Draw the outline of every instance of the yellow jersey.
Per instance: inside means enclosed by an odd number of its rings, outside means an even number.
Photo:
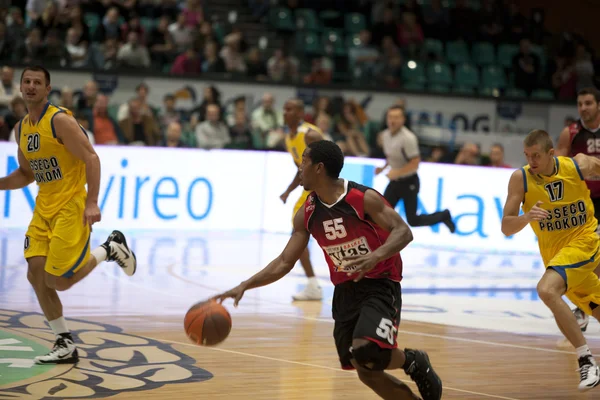
[[[551,176],[544,176],[531,173],[529,166],[522,168],[525,192],[522,209],[526,213],[539,201],[543,202],[540,207],[550,212],[549,218],[542,221],[532,221],[530,224],[538,239],[541,256],[546,266],[560,251],[568,245],[580,240],[590,241],[590,252],[596,252],[598,245],[598,237],[595,232],[598,222],[594,215],[594,206],[590,196],[590,192],[576,162],[572,157],[555,157],[555,173]]]
[[[60,113],[73,114],[68,109],[53,105],[48,102],[43,110],[37,123],[33,125],[28,114],[21,120],[20,127],[18,134],[19,146],[29,164],[39,187],[35,209],[43,218],[51,218],[68,202],[76,195],[87,195],[86,188],[86,174],[85,163],[72,155],[56,137],[53,121],[53,117]],[[81,134],[86,135],[82,128]]]
[[[321,130],[316,126],[306,122],[302,121],[298,126],[295,136],[292,138],[289,132],[285,137],[285,143],[287,151],[291,154],[295,164],[299,167],[302,161],[302,154],[306,148],[305,135],[309,130],[314,130],[322,136],[323,134]]]

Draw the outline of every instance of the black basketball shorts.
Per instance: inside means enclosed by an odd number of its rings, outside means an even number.
[[[336,286],[334,291],[332,309],[335,323],[333,335],[342,369],[354,369],[351,363],[352,356],[351,349],[353,339],[368,339],[383,348],[397,348],[396,338],[400,321],[402,301],[400,283],[385,279],[370,279],[364,278],[358,282],[348,281]]]

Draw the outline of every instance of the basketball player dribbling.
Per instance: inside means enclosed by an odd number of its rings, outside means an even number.
[[[236,307],[245,291],[275,282],[290,272],[308,244],[310,235],[314,237],[323,251],[329,267],[331,280],[335,287],[332,308],[335,323],[333,335],[342,369],[356,369],[359,379],[383,399],[419,399],[406,384],[384,371],[402,369],[415,381],[424,400],[440,400],[442,392],[442,383],[424,351],[397,348],[397,336],[402,303],[401,293],[402,261],[399,252],[413,240],[411,230],[399,215],[385,200],[382,195],[370,188],[339,178],[345,160],[341,149],[332,141],[321,140],[308,145],[303,155],[299,171],[301,183],[309,193],[307,200],[294,216],[294,231],[283,252],[264,269],[232,289],[213,298],[222,301],[231,297]]]
[[[284,105],[284,112],[283,116],[286,127],[285,145],[287,150],[291,155],[298,169],[302,161],[302,156],[307,144],[323,139],[322,131],[317,127],[304,121],[304,103],[298,99],[289,99]],[[297,301],[322,300],[322,290],[315,275],[311,262],[308,249],[307,247],[300,257],[300,262],[308,279],[307,285],[304,290],[292,296],[293,300]],[[299,171],[286,190],[280,197],[284,204],[285,204],[291,192],[299,186]],[[297,212],[303,205],[309,193],[304,189],[302,193],[295,203],[292,216],[292,221]]]
[[[91,225],[101,220],[101,213],[97,203],[100,183],[100,160],[90,143],[84,130],[76,121],[69,110],[52,105],[47,99],[51,90],[49,73],[43,66],[26,67],[21,76],[20,90],[27,105],[28,114],[15,126],[19,168],[8,176],[0,179],[0,190],[13,190],[24,188],[35,180],[39,188],[31,221],[25,237],[24,254],[28,264],[27,278],[32,285],[45,316],[56,338],[53,349],[46,355],[36,357],[35,362],[39,364],[73,364],[79,361],[78,352],[63,315],[63,306],[56,292],[67,290],[84,278],[102,261],[115,261],[128,276],[134,275],[137,265],[135,255],[128,247],[124,235],[118,231],[113,231],[104,244],[90,252],[90,239]]]
[[[581,153],[591,156],[600,157],[600,92],[595,88],[587,88],[579,91],[577,101],[579,120],[563,129],[559,137],[556,154],[559,156],[565,156],[574,157],[576,154]],[[600,221],[600,177],[591,177],[586,180],[594,206],[596,219]],[[589,322],[589,317],[579,308],[575,308],[573,311],[578,321],[580,328],[585,332]],[[600,272],[598,269],[594,272],[599,276]]]
[[[580,377],[579,390],[584,391],[600,384],[600,370],[589,348],[575,317],[561,296],[565,296],[588,315],[600,319],[600,281],[594,271],[600,263],[599,255],[600,245],[596,231],[598,222],[594,215],[594,207],[585,178],[600,174],[600,159],[579,153],[573,158],[554,155],[553,143],[547,132],[535,129],[524,139],[524,151],[529,165],[513,172],[508,185],[508,193],[502,221],[502,232],[507,236],[513,235],[530,224],[538,239],[539,250],[546,269],[537,286],[539,297],[552,312],[560,330],[577,351]],[[518,215],[521,204],[524,215]]]

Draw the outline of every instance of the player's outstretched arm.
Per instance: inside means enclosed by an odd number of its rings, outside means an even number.
[[[390,233],[384,244],[373,252],[362,256],[348,257],[344,259],[346,267],[348,268],[348,276],[355,275],[354,281],[359,281],[380,262],[392,257],[403,249],[414,239],[410,228],[395,210],[384,202],[383,198],[373,190],[366,190],[364,198],[364,213],[368,216],[379,226]]]
[[[283,252],[262,270],[247,280],[241,283],[236,287],[226,292],[216,296],[213,299],[222,301],[230,297],[234,299],[234,306],[237,306],[245,291],[251,289],[267,285],[280,279],[290,272],[302,254],[308,244],[310,235],[304,225],[304,208],[301,208],[296,214],[294,218],[294,230]]]
[[[586,155],[581,152],[573,157],[578,166],[582,176],[586,179],[591,177],[600,176],[600,159],[595,157]]]
[[[506,236],[510,236],[519,232],[533,220],[540,221],[548,217],[548,211],[540,208],[542,201],[538,202],[529,212],[519,216],[519,212],[521,204],[524,198],[525,193],[523,171],[520,169],[513,172],[509,181],[507,199],[504,208],[501,227],[502,233]]]
[[[555,150],[555,156],[569,156],[571,150],[570,131],[568,126],[562,130],[558,140],[557,147]]]
[[[34,181],[34,175],[29,164],[26,159],[20,148],[18,150],[18,161],[19,167],[9,175],[3,178],[0,178],[0,190],[13,190],[20,189],[29,185]],[[21,121],[14,128],[15,132],[19,132]],[[19,135],[16,135],[17,144],[19,140]]]
[[[97,204],[100,184],[100,173],[101,169],[99,157],[86,136],[77,122],[74,118],[64,113],[60,113],[53,117],[53,124],[56,135],[61,141],[70,153],[81,160],[86,164],[86,175],[88,187],[87,201]]]

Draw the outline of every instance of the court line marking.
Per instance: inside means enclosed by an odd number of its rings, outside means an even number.
[[[574,351],[569,351],[524,345],[520,345],[483,340],[471,339],[453,336],[414,331],[403,330],[399,329],[397,333],[403,333],[408,335],[429,337],[433,338],[446,339],[461,342],[486,345],[497,347],[502,347],[526,350],[532,350],[549,353],[569,354],[574,355]],[[168,265],[168,273],[175,278],[187,283],[210,290],[218,291],[218,289],[202,284],[196,282],[178,275],[173,270],[174,264]],[[301,319],[317,321],[333,324],[335,322],[330,319],[316,318],[291,314],[282,313],[277,315],[295,319]],[[263,297],[258,298],[251,296],[247,296],[254,300],[266,302],[279,305],[288,305],[291,303],[279,303]],[[482,329],[473,329],[483,331],[510,334],[505,332]],[[416,324],[425,325],[425,323],[414,321]],[[243,298],[247,298],[246,293]],[[184,297],[182,296],[174,295],[177,297]],[[439,326],[444,324],[435,324]]]
[[[325,369],[338,372],[355,374],[355,371],[344,370],[320,365],[301,362],[265,356],[233,350],[215,347],[203,346],[201,347],[194,344],[165,339],[160,339],[143,335],[150,339],[162,342],[181,345],[188,347],[200,348],[205,349],[256,358],[272,361],[280,362],[314,368]],[[508,397],[466,390],[443,386],[443,389],[463,393],[491,398],[506,400],[519,400],[519,399]],[[410,380],[403,380],[404,383],[416,387],[416,384]]]

